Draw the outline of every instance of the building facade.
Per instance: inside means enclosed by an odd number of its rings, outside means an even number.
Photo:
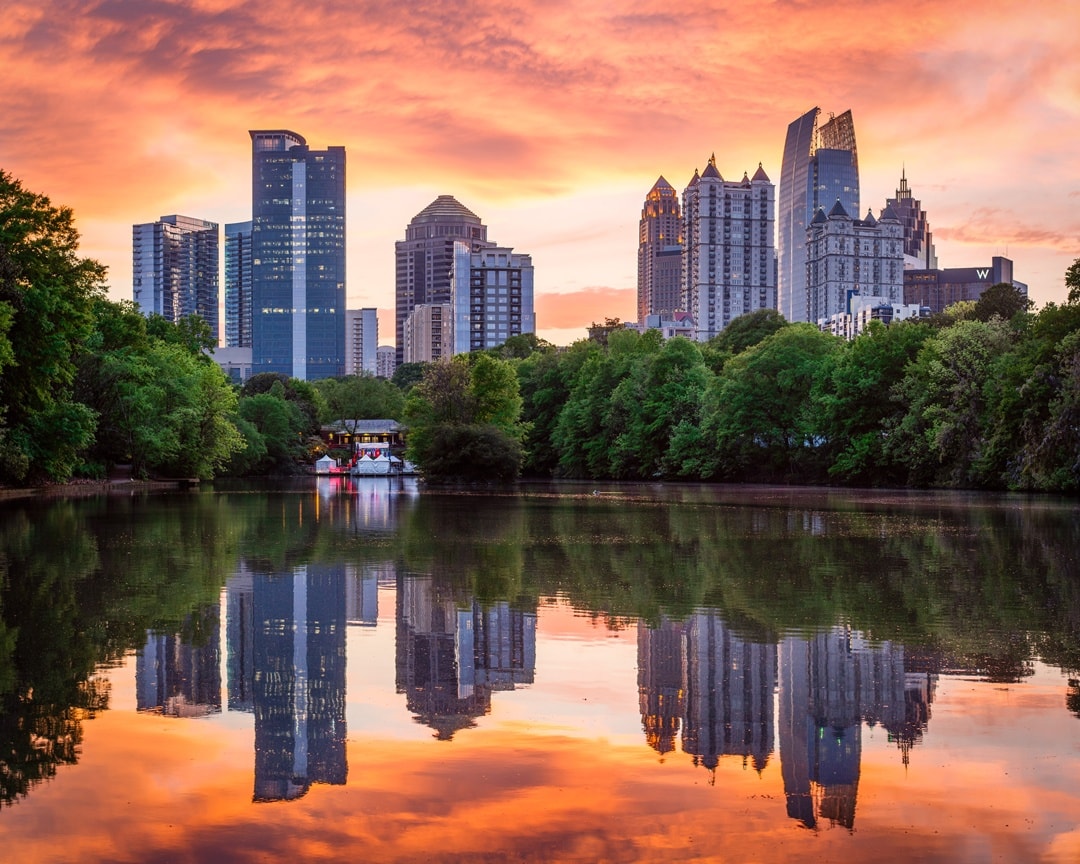
[[[668,317],[681,308],[682,213],[676,190],[661,175],[646,197],[640,217],[637,282],[637,301],[638,323],[643,323],[648,315],[660,315]]]
[[[252,223],[248,221],[239,223],[226,223],[225,228],[225,275],[224,282],[225,304],[225,346],[231,348],[251,348],[252,306],[252,262],[251,245]]]
[[[865,295],[883,298],[890,303],[903,303],[903,226],[891,208],[886,207],[877,220],[869,210],[864,220],[854,219],[838,200],[827,215],[819,208],[807,229],[806,249],[807,259],[807,310],[810,321],[820,324],[827,322],[832,316],[849,312],[849,298],[854,295]]]
[[[995,284],[1004,283],[1012,284],[1026,297],[1028,285],[1013,280],[1013,262],[1006,257],[994,256],[991,265],[984,267],[950,268],[943,269],[909,270],[904,273],[904,284],[903,288],[904,302],[928,308],[932,314],[940,313],[948,306],[961,301],[978,301],[985,289]]]
[[[789,322],[815,321],[810,305],[806,281],[806,229],[818,209],[830,210],[837,200],[848,214],[860,213],[858,163],[852,112],[847,111],[818,126],[820,109],[816,107],[789,125],[785,144],[779,188],[778,233],[778,310]]]
[[[454,243],[461,241],[472,244],[487,242],[487,228],[476,215],[450,195],[441,195],[414,217],[407,226],[405,239],[395,243],[396,303],[396,363],[409,362],[405,356],[405,321],[416,306],[449,304],[451,291],[451,272],[454,261]]]
[[[451,303],[418,304],[410,312],[403,326],[401,347],[404,363],[425,362],[433,362],[452,355],[452,310]]]
[[[133,300],[144,315],[158,314],[175,323],[185,316],[198,315],[209,325],[216,342],[219,337],[218,301],[219,297],[219,227],[217,223],[180,215],[163,216],[156,222],[133,225]]]
[[[345,147],[338,146],[319,151],[311,150],[302,137],[288,130],[251,130],[253,174],[252,193],[252,343],[254,372],[279,372],[300,379],[310,380],[343,375],[345,347]]]
[[[533,267],[530,255],[513,252],[512,248],[489,244],[456,242],[451,277],[451,319],[452,355],[497,347],[513,336],[535,332],[533,284]]]
[[[716,167],[714,156],[700,175],[696,172],[683,193],[683,281],[682,304],[697,326],[696,336],[699,341],[706,341],[724,329],[734,318],[761,309],[776,308],[776,276],[774,242],[775,216],[775,188],[760,165],[752,179],[745,174],[740,182],[725,181]]]
[[[377,375],[378,324],[376,308],[367,307],[357,310],[346,310],[345,375]]]

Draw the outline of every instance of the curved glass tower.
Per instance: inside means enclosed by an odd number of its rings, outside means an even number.
[[[792,322],[809,320],[809,300],[807,284],[806,229],[818,208],[829,211],[839,200],[847,213],[860,213],[857,153],[852,115],[847,111],[818,126],[819,109],[815,107],[789,125],[785,144],[779,189],[778,310],[787,320]]]

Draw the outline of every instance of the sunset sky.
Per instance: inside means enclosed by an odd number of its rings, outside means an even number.
[[[410,218],[440,194],[452,194],[486,221],[491,239],[534,256],[538,334],[562,345],[582,336],[589,321],[635,315],[637,224],[644,195],[661,173],[679,190],[715,151],[719,171],[731,180],[762,166],[777,183],[786,125],[817,104],[827,114],[852,109],[858,142],[863,212],[894,194],[902,169],[927,211],[942,267],[985,266],[995,254],[1008,255],[1037,304],[1064,299],[1063,273],[1080,254],[1080,9],[1075,0],[1016,2],[840,0],[753,2],[581,2],[577,0],[454,0],[404,3],[261,0],[7,0],[0,24],[0,168],[75,212],[86,254],[108,265],[113,299],[131,298],[131,225],[175,213],[226,223],[251,218],[250,128],[288,128],[317,149],[343,144],[347,151],[348,306],[379,306],[381,343],[393,343],[394,247]]]

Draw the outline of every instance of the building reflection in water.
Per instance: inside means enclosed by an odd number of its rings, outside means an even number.
[[[905,652],[903,646],[888,642],[870,644],[856,631],[842,625],[808,637],[790,636],[776,644],[747,641],[733,634],[716,613],[700,612],[679,623],[663,619],[657,628],[638,625],[639,698],[646,741],[661,754],[672,752],[681,725],[683,750],[697,763],[713,770],[721,756],[739,757],[760,772],[775,749],[774,727],[776,731],[788,815],[813,829],[822,821],[853,828],[860,770],[863,725],[883,728],[889,740],[896,743],[905,763],[927,726],[939,662],[934,657]],[[779,707],[774,724],[774,695]]]
[[[458,730],[475,726],[475,719],[490,711],[492,691],[513,689],[518,685],[532,683],[535,670],[536,612],[513,609],[507,601],[497,601],[485,607],[473,600],[463,606],[448,596],[441,596],[433,577],[408,575],[397,579],[396,690],[405,694],[407,707],[418,721],[433,728],[439,740],[450,740]]]
[[[148,632],[146,644],[136,655],[136,705],[138,711],[148,711],[176,717],[197,717],[221,712],[220,641],[220,611],[216,605],[190,614],[179,633]]]

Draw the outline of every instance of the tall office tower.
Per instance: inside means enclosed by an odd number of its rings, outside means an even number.
[[[827,215],[823,209],[818,210],[808,226],[806,243],[807,271],[807,321],[820,324],[831,316],[851,312],[848,301],[854,295],[879,297],[890,303],[900,304],[903,299],[904,276],[903,257],[903,227],[891,207],[886,207],[877,220],[869,210],[864,220],[854,218],[846,212],[840,201],[836,201]]]
[[[683,307],[695,320],[698,341],[706,341],[724,329],[734,318],[757,310],[776,308],[774,239],[775,203],[774,186],[760,165],[752,179],[745,174],[741,181],[731,182],[723,180],[712,156],[700,177],[696,171],[683,194]]]
[[[455,241],[471,243],[487,241],[487,228],[477,216],[449,195],[441,195],[414,217],[407,227],[405,240],[395,242],[396,270],[396,361],[398,365],[405,361],[404,345],[405,337],[404,331],[406,319],[415,306],[423,304],[444,304],[450,302],[451,280]]]
[[[677,192],[661,175],[646,196],[639,225],[638,273],[637,286],[638,324],[644,324],[647,315],[658,315],[669,318],[677,310],[681,309],[681,295],[682,217]]]
[[[469,243],[458,241],[455,246],[451,277],[451,355],[497,347],[513,336],[535,332],[533,267],[531,256],[489,243]]]
[[[252,256],[251,251],[252,221],[237,223],[226,223],[225,228],[225,273],[224,282],[225,304],[225,346],[231,348],[252,348]]]
[[[375,308],[368,307],[357,310],[346,310],[345,362],[345,375],[377,374],[378,329],[377,312]]]
[[[396,369],[396,350],[394,346],[384,345],[380,345],[377,349],[377,368],[376,373],[377,377],[388,379],[392,378]]]
[[[133,225],[133,298],[143,315],[158,314],[175,323],[184,316],[198,315],[209,325],[216,341],[218,337],[218,311],[219,269],[218,264],[219,232],[217,223],[180,215],[161,216],[157,222]]]
[[[902,170],[900,185],[896,193],[896,197],[887,199],[886,207],[891,208],[903,225],[904,255],[905,269],[937,269],[937,257],[926,213],[922,208],[921,202],[913,197],[906,178],[906,171]]]
[[[811,321],[806,283],[806,228],[819,208],[829,211],[838,199],[848,214],[860,213],[857,153],[852,115],[847,111],[818,127],[820,109],[816,107],[789,125],[784,151],[779,191],[778,310],[788,321]]]
[[[345,364],[345,148],[338,146],[321,151],[310,150],[302,136],[287,130],[259,131],[250,131],[252,143],[252,373],[278,372],[300,379],[311,380],[342,375]]]
[[[435,304],[419,304],[412,309],[405,320],[399,345],[405,363],[424,362],[433,362],[452,355],[452,338],[451,329],[452,315],[450,302]]]

